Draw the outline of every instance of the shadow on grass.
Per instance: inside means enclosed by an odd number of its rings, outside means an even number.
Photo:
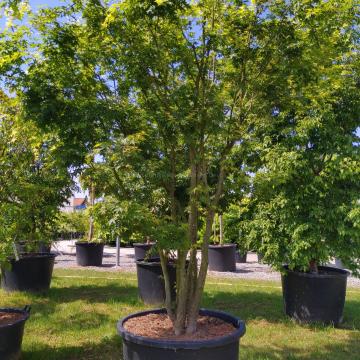
[[[57,303],[62,303],[71,302],[79,300],[85,301],[89,303],[120,303],[133,304],[138,302],[138,291],[137,287],[129,285],[120,285],[114,282],[115,283],[108,283],[105,285],[95,285],[91,284],[87,285],[74,285],[51,288],[48,293],[40,296],[46,298],[52,302]],[[101,283],[101,278],[97,280]]]
[[[239,358],[249,360],[277,360],[281,359],[288,360],[349,360],[358,360],[360,352],[360,334],[352,333],[345,339],[342,338],[338,343],[326,344],[319,344],[315,347],[310,347],[303,349],[296,348],[284,345],[283,344],[279,345],[275,343],[270,347],[259,344],[259,346],[249,345],[242,345],[240,342],[240,354]]]
[[[283,300],[281,292],[277,293],[257,291],[238,292],[216,291],[206,291],[203,298],[202,307],[225,311],[230,313],[240,318],[246,322],[254,320],[265,320],[271,323],[280,323],[292,325],[293,321],[285,315],[283,307]],[[344,312],[344,321],[339,327],[340,329],[353,330],[360,330],[360,301],[346,300]],[[326,329],[329,327],[319,324],[313,325],[301,325],[303,326],[316,329]]]
[[[96,328],[98,326],[109,321],[108,317],[102,313],[96,311],[96,305],[109,307],[121,305],[127,306],[138,306],[142,304],[138,297],[138,292],[137,287],[126,285],[122,286],[114,283],[109,283],[105,285],[83,285],[85,286],[72,285],[65,287],[53,287],[47,293],[41,294],[28,294],[30,297],[29,301],[32,307],[31,318],[41,317],[42,318],[51,318],[52,323],[54,320],[51,315],[60,311],[60,316],[64,305],[74,306],[70,303],[79,303],[75,306],[83,309],[82,313],[77,310],[73,318],[67,318],[63,320],[67,326],[81,330],[82,329]],[[55,324],[55,328],[62,325],[60,320],[59,324]]]
[[[88,338],[87,341],[77,346],[61,346],[51,347],[45,344],[35,344],[34,348],[29,350],[23,351],[22,356],[22,360],[114,360],[118,360],[122,358],[122,341],[119,335],[114,335],[111,337],[106,337],[99,343],[92,342]]]

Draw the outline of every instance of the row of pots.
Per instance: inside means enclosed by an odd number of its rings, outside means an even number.
[[[284,304],[286,314],[302,322],[319,322],[337,324],[341,323],[345,298],[348,272],[334,268],[320,267],[320,274],[300,273],[285,268],[287,275],[282,277]],[[159,359],[218,359],[225,356],[229,360],[238,359],[239,338],[245,333],[245,324],[240,320],[225,313],[202,310],[203,314],[219,318],[233,324],[236,329],[232,335],[218,339],[194,342],[184,341],[177,341],[169,347],[169,341],[153,340],[139,337],[126,331],[123,324],[130,318],[144,315],[149,312],[138,313],[125,318],[118,323],[118,330],[124,341],[124,360],[143,359],[146,353],[146,360]],[[54,254],[38,254],[30,256],[23,256],[20,260],[11,262],[11,269],[2,269],[2,288],[8,291],[43,291],[49,289],[50,285],[55,256]],[[164,300],[164,283],[160,263],[154,259],[137,260],[137,268],[139,295],[147,304],[161,304]],[[29,315],[29,307],[22,310],[16,309],[0,309],[0,312],[15,312],[23,314],[22,318],[9,326],[0,326],[0,359],[18,359],[24,325]],[[173,296],[175,296],[176,269],[174,264],[169,264],[170,277],[173,284]],[[160,312],[165,310],[157,310],[154,312]]]
[[[228,244],[220,246],[214,245],[209,245],[209,271],[233,272],[236,271],[236,261],[242,262],[246,262],[246,254],[237,259],[236,244]],[[105,244],[97,243],[76,242],[76,254],[77,264],[81,266],[102,266],[103,249]],[[135,260],[144,259],[153,259],[158,257],[157,253],[152,255],[151,250],[153,244],[149,243],[142,244],[134,244]]]
[[[286,275],[282,275],[282,284],[285,313],[291,317],[301,322],[320,322],[337,325],[342,322],[342,317],[345,300],[348,272],[344,270],[328,267],[319,267],[319,274],[298,272],[289,270],[287,266],[285,266]],[[139,295],[144,302],[151,305],[163,303],[165,298],[165,290],[160,261],[153,259],[149,261],[141,260],[137,261],[137,271]],[[172,287],[174,299],[175,299],[176,277],[176,268],[174,264],[169,264],[168,268],[170,280]]]

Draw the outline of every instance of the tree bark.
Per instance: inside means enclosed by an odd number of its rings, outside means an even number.
[[[90,243],[93,239],[94,235],[94,223],[93,218],[91,215],[89,221],[89,227],[88,240]],[[91,183],[89,191],[89,200],[90,206],[94,206],[95,198],[95,191],[93,183]]]

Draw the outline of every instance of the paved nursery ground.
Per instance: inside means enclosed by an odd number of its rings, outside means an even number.
[[[280,273],[271,269],[271,267],[265,264],[259,263],[256,253],[249,252],[247,258],[247,264],[237,263],[237,268],[236,272],[231,272],[225,273],[221,272],[209,272],[210,276],[215,276],[225,278],[237,278],[244,279],[265,280],[280,281]],[[103,265],[102,267],[93,267],[90,269],[101,271],[117,271],[115,272],[128,271],[132,272],[136,271],[133,248],[120,248],[120,267],[116,267],[116,249],[113,247],[105,246],[104,252]],[[79,268],[76,263],[75,246],[75,241],[58,241],[51,251],[58,253],[55,264],[55,268]],[[348,285],[354,287],[360,287],[360,279],[352,277],[348,277]],[[199,259],[201,255],[199,251]]]

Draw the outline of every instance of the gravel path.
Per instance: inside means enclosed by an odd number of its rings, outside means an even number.
[[[236,268],[236,272],[221,272],[209,271],[209,276],[225,278],[235,278],[259,280],[263,280],[280,281],[281,277],[279,272],[275,271],[269,266],[265,264],[258,263],[256,254],[249,252],[247,258],[247,263],[237,263]],[[129,272],[135,272],[136,268],[134,258],[134,252],[133,248],[120,248],[120,267],[116,267],[116,248],[105,246],[104,250],[103,265],[102,267],[87,267],[87,269],[100,271]],[[78,269],[84,267],[80,267],[76,264],[75,241],[58,241],[51,251],[58,253],[55,262],[55,268],[73,268]],[[348,277],[348,285],[351,287],[360,287],[360,278]]]

